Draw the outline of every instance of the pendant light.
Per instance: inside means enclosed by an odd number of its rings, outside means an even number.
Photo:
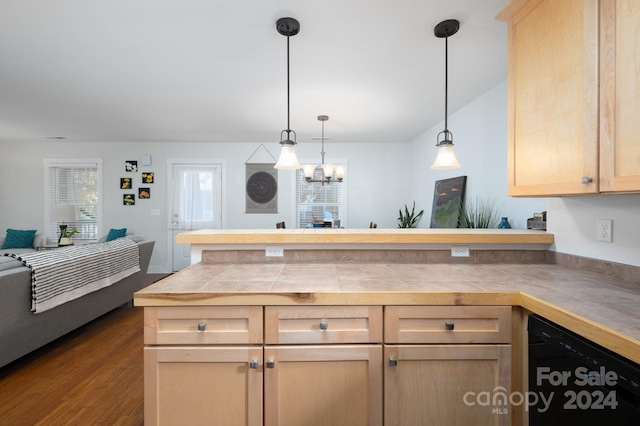
[[[436,37],[445,39],[445,120],[444,125],[445,129],[437,135],[437,141],[438,153],[435,161],[431,167],[433,169],[452,169],[462,167],[455,157],[453,139],[452,133],[448,130],[447,121],[448,93],[448,37],[456,34],[459,29],[460,24],[458,20],[445,20],[436,25],[434,29],[434,33]]]
[[[276,25],[277,31],[282,35],[287,36],[287,128],[281,132],[281,138],[280,145],[282,146],[280,155],[278,160],[274,167],[277,169],[297,169],[301,168],[295,152],[296,138],[296,133],[290,129],[290,92],[289,63],[289,37],[297,35],[300,29],[300,24],[296,19],[288,17],[278,19]],[[293,133],[293,139],[290,138]]]
[[[324,184],[328,184],[332,182],[343,182],[345,171],[344,167],[340,165],[325,164],[325,156],[324,143],[325,139],[324,134],[324,123],[330,118],[326,115],[320,115],[316,118],[322,122],[322,134],[321,139],[322,143],[321,158],[321,165],[311,164],[301,166],[303,167],[306,182],[310,183],[317,182]],[[322,172],[322,177],[319,179],[314,179],[315,172],[318,167],[320,167]]]

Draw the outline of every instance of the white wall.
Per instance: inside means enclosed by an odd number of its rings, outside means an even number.
[[[425,209],[425,215],[419,226],[428,228],[435,180],[462,175],[468,175],[467,197],[484,196],[496,199],[514,228],[526,228],[526,220],[534,212],[548,210],[548,230],[555,235],[554,251],[640,266],[640,195],[593,196],[541,199],[512,198],[507,196],[506,160],[507,140],[507,87],[503,82],[463,108],[450,114],[448,121],[462,168],[451,171],[432,171],[430,167],[436,156],[436,136],[444,127],[443,121],[407,143],[386,143],[382,144],[329,142],[326,147],[328,159],[347,159],[348,216],[346,225],[350,227],[367,227],[372,220],[380,227],[396,227],[398,209],[415,201],[417,209]],[[291,216],[291,172],[280,171],[278,192],[279,214],[244,214],[244,163],[261,143],[225,144],[187,143],[85,143],[43,140],[26,143],[0,143],[0,232],[9,227],[24,229],[43,229],[43,157],[98,157],[104,159],[104,215],[103,232],[125,226],[135,233],[157,241],[150,267],[151,272],[170,272],[166,206],[166,158],[206,158],[227,160],[226,228],[272,228],[277,221],[294,222]],[[141,169],[155,172],[156,181],[152,186],[152,199],[138,200],[135,207],[123,207],[119,179],[125,176],[124,161],[139,159],[141,154],[151,154],[153,165]],[[613,219],[613,243],[596,242],[595,223],[598,218]],[[301,159],[319,159],[320,143],[316,141],[299,141],[298,154]],[[276,141],[264,144],[276,158],[279,148]],[[151,209],[160,209],[160,216],[151,216]]]
[[[463,175],[467,175],[466,200],[473,200],[476,196],[496,200],[496,205],[501,209],[502,215],[508,217],[510,223],[513,228],[526,228],[526,221],[533,213],[546,210],[546,200],[537,198],[512,198],[507,196],[507,84],[503,82],[461,109],[449,115],[448,126],[453,135],[456,156],[462,167],[458,169],[448,170],[434,170],[430,168],[437,154],[437,134],[444,129],[444,120],[422,134],[410,143],[412,155],[412,198],[416,200],[416,205],[425,209],[425,218],[420,222],[420,227],[429,227],[434,191],[435,181]]]
[[[167,159],[225,159],[227,166],[226,177],[227,185],[223,200],[226,220],[224,228],[273,228],[276,222],[294,223],[291,213],[291,171],[279,171],[278,214],[245,214],[245,163],[261,143],[220,144],[196,143],[91,143],[42,140],[24,143],[1,143],[0,173],[0,232],[7,228],[42,230],[44,225],[43,207],[44,199],[43,187],[44,175],[43,158],[77,158],[92,157],[103,158],[103,213],[102,233],[106,234],[110,228],[126,227],[134,233],[156,241],[150,268],[151,272],[171,272],[170,234],[167,228]],[[394,143],[382,144],[354,143],[346,144],[331,142],[325,146],[328,160],[335,158],[348,159],[347,175],[343,185],[347,185],[348,203],[346,225],[350,227],[368,227],[370,221],[375,221],[382,227],[396,227],[397,208],[405,201],[410,190],[406,184],[409,174],[405,160],[407,152]],[[140,180],[140,173],[132,174],[124,172],[124,163],[128,160],[138,160],[140,171],[154,171],[155,183],[147,186],[151,187],[151,199],[136,200],[136,206],[122,206],[122,194],[128,191],[119,189],[120,178],[133,176]],[[298,154],[301,159],[320,160],[321,143],[314,141],[299,141]],[[140,166],[140,157],[143,153],[152,155],[152,166]],[[264,143],[274,157],[279,155],[278,142]],[[160,216],[151,216],[151,210],[160,210]],[[134,190],[143,185],[138,181],[134,181]]]
[[[548,231],[555,235],[555,243],[553,249],[558,252],[566,253],[636,266],[640,266],[640,194],[633,195],[619,195],[549,198],[548,203]],[[596,237],[596,224],[598,219],[612,219],[612,242],[597,242]]]

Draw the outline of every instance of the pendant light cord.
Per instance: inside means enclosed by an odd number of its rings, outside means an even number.
[[[445,36],[445,120],[444,124],[445,130],[445,139],[448,132],[447,120],[448,114],[448,36]]]
[[[289,41],[290,37],[291,36],[287,35],[287,139],[290,140],[290,131],[291,133],[290,126],[290,82],[289,59]]]

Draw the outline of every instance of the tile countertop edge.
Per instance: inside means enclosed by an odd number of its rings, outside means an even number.
[[[404,244],[518,244],[549,245],[554,242],[554,236],[544,231],[517,229],[449,229],[415,228],[410,229],[392,228],[388,229],[378,228],[373,229],[357,228],[317,228],[313,229],[228,229],[191,231],[177,234],[175,242],[199,245],[214,244],[379,244],[383,245]]]
[[[441,291],[366,291],[306,292],[285,292],[183,291],[153,292],[142,290],[134,294],[134,306],[201,306],[234,305],[386,305],[508,305],[521,307],[532,313],[538,314],[635,362],[640,363],[640,341],[611,329],[593,321],[523,292],[515,291],[478,292],[464,291],[459,292]]]
[[[582,316],[561,308],[524,292],[520,292],[520,300],[517,305],[533,313],[538,314],[580,335],[639,364],[640,362],[640,341]]]

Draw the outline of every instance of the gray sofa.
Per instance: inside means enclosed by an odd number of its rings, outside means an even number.
[[[31,271],[19,261],[6,256],[0,256],[0,367],[9,363],[122,305],[132,300],[133,293],[145,286],[145,279],[155,241],[143,241],[138,243],[140,258],[140,271],[115,283],[110,286],[88,294],[36,315],[31,312]]]

